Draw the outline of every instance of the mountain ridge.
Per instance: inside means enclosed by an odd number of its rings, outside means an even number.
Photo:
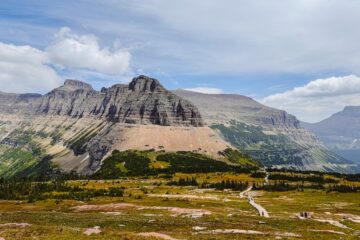
[[[103,160],[114,150],[128,150],[132,149],[145,151],[149,150],[162,151],[192,151],[218,158],[220,152],[230,147],[215,131],[205,126],[197,107],[190,102],[172,93],[164,88],[158,80],[141,75],[134,78],[128,85],[118,84],[96,91],[87,83],[77,80],[66,80],[63,85],[43,95],[21,94],[0,94],[0,127],[0,174],[9,171],[12,175],[14,170],[24,171],[23,167],[31,163],[38,164],[44,159],[49,160],[47,164],[65,172],[75,171],[80,174],[92,174],[100,168]]]
[[[232,111],[236,110],[238,112],[233,112],[231,117],[235,118],[248,117],[240,114],[243,112],[249,112],[246,110],[251,110],[257,112],[259,116],[269,115],[267,119],[256,119],[256,116],[250,120],[251,122],[256,121],[260,124],[284,125],[287,127],[291,127],[300,128],[300,121],[296,119],[296,117],[287,113],[286,111],[280,110],[266,106],[260,103],[249,97],[237,94],[209,94],[194,92],[182,89],[178,89],[173,91],[175,93],[185,98],[187,97],[199,103],[197,104],[202,106],[204,114],[209,115],[205,118],[210,121],[212,119],[209,113],[209,107],[205,106],[201,100],[201,96],[205,97],[209,99],[220,101],[223,99],[231,100],[232,102],[228,101],[222,106],[228,108],[224,110],[232,109]],[[223,116],[223,118],[217,114],[212,113],[212,115],[218,115],[216,120],[217,122],[220,120],[225,122],[229,120],[229,116]],[[222,112],[222,109],[216,109],[217,111]],[[207,108],[206,110],[203,108]]]
[[[147,124],[170,125],[203,126],[200,113],[191,103],[175,95],[168,91],[155,79],[141,75],[133,79],[128,85],[122,84],[116,84],[108,88],[102,88],[100,92],[95,90],[88,84],[78,80],[66,80],[63,86],[56,88],[45,95],[22,98],[23,94],[18,94],[12,95],[12,99],[7,99],[7,97],[3,97],[4,101],[0,105],[0,112],[6,112],[11,113],[15,108],[17,113],[33,115],[40,114],[62,115],[66,116],[79,117],[87,116],[104,117],[112,121],[128,123]]]
[[[241,151],[257,159],[260,159],[267,167],[278,167],[293,168],[299,170],[340,171],[352,171],[353,164],[342,157],[329,151],[321,141],[314,134],[302,127],[299,120],[294,116],[283,111],[266,106],[248,97],[231,94],[206,94],[182,90],[176,90],[175,93],[180,96],[193,102],[199,109],[205,121],[212,128],[220,132],[225,140],[230,143]]]
[[[305,127],[319,136],[322,141],[326,144],[328,148],[349,159],[360,165],[360,106],[346,106],[342,111],[338,112],[323,120],[317,123],[302,123]]]
[[[207,155],[217,159],[223,157],[221,153],[227,149],[237,149],[241,152],[261,161],[268,167],[282,167],[303,170],[338,171],[343,172],[348,171],[350,165],[344,160],[331,153],[311,134],[301,127],[297,118],[283,111],[265,106],[248,97],[237,95],[203,95],[190,92],[169,91],[156,79],[140,75],[127,84],[116,84],[98,91],[85,82],[77,80],[66,80],[63,85],[43,95],[33,94],[12,94],[10,98],[7,94],[0,94],[0,134],[0,173],[26,165],[29,161],[38,164],[44,158],[48,160],[48,164],[64,172],[75,171],[80,174],[92,174],[100,169],[103,160],[107,158],[112,151],[117,150],[163,151],[168,152],[186,151]],[[23,154],[27,159],[20,158]],[[2,161],[2,156],[8,156]]]

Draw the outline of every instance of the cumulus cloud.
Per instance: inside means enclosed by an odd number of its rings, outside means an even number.
[[[59,73],[59,67],[66,72],[71,73],[76,76],[83,72],[93,73],[91,75],[101,75],[105,79],[109,78],[118,79],[129,70],[130,58],[130,54],[127,50],[119,48],[119,43],[115,42],[113,51],[106,47],[101,48],[95,35],[77,35],[71,32],[70,28],[63,28],[56,34],[55,41],[43,50],[27,45],[19,45],[7,44],[0,42],[0,91],[9,92],[46,92],[60,85],[63,80]]]
[[[27,0],[20,13],[31,12],[36,4],[37,13],[41,13],[41,20],[58,19],[55,23],[51,21],[39,23],[27,18],[7,18],[0,26],[2,40],[20,39],[43,44],[50,29],[59,22],[66,22],[77,28],[90,31],[105,40],[121,37],[122,42],[141,51],[132,51],[132,55],[138,67],[148,72],[157,71],[188,73],[199,72],[208,74],[213,73],[304,73],[339,72],[360,74],[359,47],[360,31],[356,31],[356,23],[360,22],[360,1],[352,0],[296,0],[288,1],[270,0],[262,1],[240,0],[219,0],[205,1],[183,0],[103,0],[53,1],[49,4],[40,4],[35,0]],[[10,14],[19,15],[19,10],[16,1],[8,1],[2,8]]]
[[[47,65],[48,59],[45,52],[27,45],[19,46],[10,44],[0,43],[0,90],[7,92],[41,92],[49,90],[59,85],[61,81],[61,79],[53,69]]]
[[[224,93],[222,89],[217,88],[203,87],[197,87],[193,88],[185,88],[184,90],[196,92],[208,94],[220,94]]]
[[[114,75],[123,73],[128,70],[131,56],[128,50],[119,48],[115,45],[115,49],[111,50],[108,48],[101,48],[96,37],[93,35],[78,35],[71,32],[71,29],[67,28],[62,28],[56,36],[55,40],[51,45],[46,48],[46,51],[50,60],[61,67],[92,69],[101,73]]]
[[[267,97],[262,100],[264,104],[286,110],[297,116],[302,120],[312,122],[320,121],[325,118],[349,105],[360,105],[360,77],[353,75],[337,77],[332,77],[325,79],[318,79],[310,82],[304,86],[296,87],[291,90],[285,92],[272,95]]]

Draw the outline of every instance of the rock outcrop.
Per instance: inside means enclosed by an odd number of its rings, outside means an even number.
[[[0,106],[0,112],[25,114],[30,115],[46,115],[69,116],[76,118],[89,117],[103,118],[109,121],[137,124],[152,124],[168,126],[202,126],[203,124],[199,111],[193,104],[167,90],[160,84],[158,80],[144,76],[140,76],[133,79],[129,85],[121,84],[117,84],[108,88],[104,88],[100,91],[95,91],[89,84],[76,80],[66,80],[63,86],[55,89],[43,96],[33,95],[0,94],[0,99],[4,99]]]

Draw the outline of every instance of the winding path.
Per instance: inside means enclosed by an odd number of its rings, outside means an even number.
[[[248,195],[249,204],[253,206],[255,208],[256,208],[260,215],[261,216],[267,218],[269,218],[270,217],[266,209],[264,208],[260,205],[255,202],[251,195],[249,197]]]
[[[248,195],[246,194],[252,190],[252,186],[249,187],[245,190],[241,192],[240,193],[240,198],[244,198]]]
[[[248,199],[249,204],[251,205],[259,212],[260,216],[267,218],[269,218],[270,217],[266,209],[257,203],[256,203],[254,199],[250,193],[251,189],[252,191],[252,185],[245,190],[241,192],[240,193],[240,198],[243,198],[247,197]],[[264,179],[264,185],[270,184],[269,183],[268,179],[269,175],[265,170],[266,174],[266,176]]]

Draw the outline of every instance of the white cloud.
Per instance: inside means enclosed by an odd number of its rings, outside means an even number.
[[[353,75],[338,77],[333,77],[325,79],[318,79],[310,82],[304,86],[295,88],[285,92],[272,95],[267,97],[262,100],[263,103],[270,106],[283,109],[293,114],[294,114],[302,120],[312,122],[319,121],[341,110],[346,106],[353,105],[360,105],[360,77]]]
[[[47,91],[59,85],[62,81],[55,71],[47,65],[48,61],[46,53],[30,46],[18,46],[10,44],[5,44],[0,42],[0,90],[7,92],[42,92]]]
[[[123,73],[128,70],[131,56],[128,50],[119,48],[117,42],[115,45],[115,49],[111,50],[108,48],[101,48],[96,37],[93,35],[77,35],[71,32],[70,28],[62,28],[56,36],[55,41],[49,46],[46,49],[49,59],[54,63],[62,67],[92,69],[101,73],[114,75]]]
[[[219,0],[205,1],[183,0],[103,0],[53,1],[49,4],[33,4],[33,0],[29,0],[21,12],[36,11],[36,14],[41,13],[41,23],[19,18],[4,19],[0,25],[1,37],[9,42],[13,39],[45,45],[48,39],[48,32],[56,23],[46,20],[56,19],[60,22],[68,22],[74,28],[92,32],[106,41],[119,37],[126,46],[137,48],[131,51],[135,66],[143,69],[147,72],[156,71],[166,71],[172,73],[249,73],[304,73],[339,72],[360,74],[359,46],[360,38],[360,31],[356,31],[356,26],[360,21],[360,0],[296,0],[288,1],[270,0],[262,1],[240,0]],[[1,7],[8,11],[18,13],[19,9],[14,1]],[[46,29],[33,28],[47,25]]]
[[[123,75],[129,74],[130,53],[126,50],[119,48],[119,42],[114,43],[115,49],[111,51],[109,48],[100,48],[99,44],[95,36],[91,35],[80,35],[73,34],[69,28],[62,28],[56,35],[54,42],[44,50],[38,49],[28,45],[19,45],[7,44],[0,42],[0,91],[21,93],[24,92],[46,92],[60,85],[63,81],[59,74],[53,66],[60,66],[64,72],[71,73],[71,77],[78,76],[85,72],[90,73],[94,76],[102,76],[103,79],[123,79]]]
[[[196,92],[208,94],[220,94],[224,93],[222,89],[217,88],[203,87],[197,87],[193,88],[185,88],[184,90]]]

